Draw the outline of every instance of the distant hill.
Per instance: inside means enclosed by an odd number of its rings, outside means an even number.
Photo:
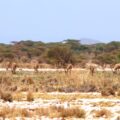
[[[81,38],[80,40],[81,44],[86,45],[90,45],[98,43],[102,43],[102,42],[97,40],[86,38]]]

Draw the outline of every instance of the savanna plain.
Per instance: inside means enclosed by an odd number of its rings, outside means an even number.
[[[1,71],[0,74],[0,119],[11,120],[119,120],[120,118],[120,77],[119,73],[115,74],[111,71],[95,71],[94,75],[90,74],[89,70],[85,69],[86,70],[72,70],[71,73],[65,74],[65,72],[59,70],[53,71],[40,71],[36,73],[33,71],[23,71],[21,70],[16,72],[16,74],[12,74],[10,70],[6,71]]]

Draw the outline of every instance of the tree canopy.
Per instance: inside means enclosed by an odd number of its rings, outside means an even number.
[[[25,40],[27,41],[22,40],[18,42],[14,41],[10,44],[0,44],[0,60],[11,59],[26,61],[26,62],[32,59],[36,58],[41,61],[44,62],[54,64],[61,63],[65,64],[66,63],[72,63],[76,64],[81,63],[85,61],[89,61],[89,59],[92,59],[93,61],[97,61],[101,63],[108,63],[113,64],[111,63],[116,63],[120,62],[120,42],[113,41],[109,43],[99,43],[92,45],[85,45],[81,44],[80,40],[70,39],[66,39],[68,40],[64,40],[61,42],[53,42],[45,43],[41,41],[33,42],[35,41],[29,40]]]

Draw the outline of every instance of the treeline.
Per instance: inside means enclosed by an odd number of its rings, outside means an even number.
[[[120,42],[117,42],[113,41],[109,43],[105,44],[106,43],[99,43],[91,45],[85,45],[81,44],[79,40],[76,40],[68,39],[61,42],[55,42],[45,43],[41,41],[36,42],[29,40],[25,41],[13,42],[10,44],[0,44],[0,62],[2,62],[8,60],[13,60],[22,62],[26,63],[32,61],[30,60],[35,59],[39,61],[39,63],[58,64],[72,63],[73,64],[81,64],[81,65],[91,60],[97,63],[104,64],[104,63],[109,64],[114,64],[120,62]]]

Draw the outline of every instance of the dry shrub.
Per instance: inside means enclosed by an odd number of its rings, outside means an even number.
[[[109,87],[105,87],[107,88],[103,88],[103,90],[101,90],[101,95],[104,96],[108,96],[112,95],[115,96],[115,92],[113,88]]]
[[[12,102],[13,100],[12,93],[7,91],[3,92],[3,91],[0,92],[1,94],[1,99],[4,99],[2,100]]]
[[[68,108],[66,109],[62,107],[58,107],[52,106],[49,108],[48,109],[46,113],[46,114],[50,115],[48,116],[53,118],[56,117],[64,117],[62,118],[66,117],[70,117],[83,118],[85,117],[85,111],[81,109],[77,108]],[[45,112],[44,113],[45,115]]]
[[[51,65],[46,63],[42,63],[38,66],[40,66],[40,68],[51,68],[53,66]]]
[[[49,110],[45,108],[38,108],[34,111],[36,111],[36,115],[43,116],[48,116],[49,114]]]
[[[35,87],[34,91],[37,92],[39,91],[39,88]]]
[[[106,117],[107,118],[111,116],[111,112],[109,110],[105,109],[100,109],[102,110],[95,111],[95,117]]]
[[[0,118],[1,116],[4,120],[5,118],[10,112],[10,111],[9,107],[4,107],[0,109]]]
[[[34,99],[33,93],[29,91],[27,95],[27,101],[33,101]]]
[[[120,116],[118,116],[117,115],[116,120],[120,120]]]
[[[120,96],[120,89],[118,89],[117,94],[117,96]]]
[[[105,102],[97,102],[97,106],[104,107],[111,107],[115,105],[113,102],[107,102],[109,101]]]
[[[23,96],[24,97],[22,93],[17,92],[13,94],[13,100],[19,101],[23,100]]]
[[[10,76],[3,75],[5,76],[1,75],[0,78],[0,84],[10,85],[9,86],[13,83],[11,82],[12,80]]]
[[[25,77],[22,81],[23,83],[28,84],[34,84],[34,82],[32,78],[30,77]]]
[[[19,86],[18,90],[16,91],[21,92],[25,92],[29,91],[29,87],[26,85],[22,86]]]
[[[77,108],[68,108],[66,109],[62,107],[50,106],[52,107],[46,108],[40,108],[36,110],[37,115],[42,116],[48,116],[52,118],[57,117],[64,117],[62,118],[66,117],[70,117],[83,118],[85,117],[85,111],[83,109]]]
[[[30,117],[31,116],[30,112],[26,109],[21,109],[20,112],[21,116],[24,117]]]
[[[0,117],[4,118],[3,119],[8,118],[12,118],[15,117],[13,118],[18,117],[31,117],[32,115],[30,111],[26,109],[13,108],[15,107],[11,108],[6,106],[0,109]]]
[[[87,82],[85,82],[80,86],[79,91],[82,92],[96,92],[97,90],[97,88],[94,83],[90,83],[89,79]]]
[[[85,111],[83,109],[75,108],[70,108],[68,109],[63,109],[61,112],[61,116],[64,117],[70,117],[83,118],[85,117]]]
[[[113,89],[116,91],[118,91],[120,87],[120,84],[119,83],[115,81],[116,82],[112,83],[113,85]]]
[[[10,91],[14,91],[13,92],[17,90],[17,86],[15,85],[16,86],[11,86],[10,89]]]

